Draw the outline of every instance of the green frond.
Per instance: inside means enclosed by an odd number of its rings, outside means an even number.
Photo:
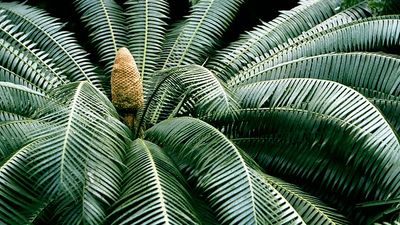
[[[30,132],[39,132],[44,126],[39,121],[31,120],[16,121],[0,122],[0,137],[1,141],[0,148],[1,153],[0,160],[0,223],[5,224],[31,224],[35,217],[42,209],[43,205],[46,201],[46,197],[41,197],[38,189],[33,188],[36,178],[28,173],[29,167],[29,163],[30,151],[35,144],[32,140],[32,137],[27,134]]]
[[[188,117],[183,117],[163,121],[146,131],[146,139],[154,141],[164,148],[166,151],[178,156],[177,161],[184,161],[193,166],[196,176],[196,187],[203,192],[211,208],[215,211],[221,225],[222,224],[305,224],[292,207],[286,201],[260,174],[261,172],[252,160],[221,133],[213,127],[200,120]]]
[[[371,211],[373,215],[374,215],[372,219],[369,219],[368,223],[373,224],[371,223],[377,224],[377,222],[388,220],[387,215],[393,215],[391,220],[393,223],[391,224],[398,224],[395,222],[400,222],[400,196],[394,196],[394,198],[383,200],[365,202],[358,204],[358,208],[369,210]],[[382,224],[390,224],[386,222]],[[384,210],[380,209],[384,208]]]
[[[400,92],[400,59],[396,56],[380,53],[358,52],[352,52],[350,53],[332,53],[302,58],[283,63],[270,67],[266,66],[257,70],[244,71],[231,79],[228,83],[229,86],[234,87],[267,80],[273,80],[289,78],[311,78],[335,81],[350,87],[358,91],[378,106],[384,113],[386,117],[399,133],[400,129],[400,120],[398,116],[395,112],[399,112]]]
[[[49,98],[44,96],[43,94],[32,90],[24,86],[18,85],[12,83],[4,82],[0,82],[0,112],[5,112],[16,116],[29,117],[33,118],[37,110],[47,104],[48,104]],[[0,121],[5,121],[3,120],[0,119]]]
[[[400,192],[400,165],[399,156],[400,144],[397,136],[380,112],[364,97],[352,89],[334,82],[321,80],[298,78],[262,82],[246,85],[237,89],[237,93],[241,101],[242,106],[249,110],[243,110],[235,121],[217,123],[224,132],[243,148],[252,151],[251,155],[270,172],[281,176],[294,178],[302,183],[306,181],[319,186],[312,190],[316,192],[324,190],[322,198],[329,198],[328,192],[335,196],[328,200],[336,203],[344,201],[351,205],[370,199],[385,199],[391,196],[397,196]]]
[[[335,14],[335,10],[340,4],[340,0],[319,0],[302,4],[288,11],[282,11],[280,15],[275,19],[257,26],[253,31],[241,36],[239,40],[230,44],[227,48],[217,52],[216,56],[212,58],[207,67],[217,71],[217,75],[223,79],[225,79],[235,74],[242,69],[243,66],[254,60],[259,56],[285,42],[290,38],[293,38],[315,26]],[[348,20],[348,17],[353,17],[353,15],[347,16],[347,14],[342,16],[342,20]],[[354,13],[356,18],[358,18],[363,15],[357,11]]]
[[[384,47],[397,46],[400,41],[400,29],[396,29],[400,24],[400,16],[396,15],[391,16],[373,17],[359,20],[315,33],[305,33],[300,36],[293,39],[284,44],[278,49],[265,53],[254,61],[248,64],[241,72],[259,71],[260,70],[303,57],[306,57],[333,52],[373,51],[376,51]]]
[[[190,15],[186,17],[186,19],[178,24],[171,30],[169,30],[164,46],[164,50],[161,56],[161,68],[164,69],[176,66],[191,64],[198,64],[200,65],[204,63],[208,55],[216,45],[218,39],[221,38],[224,32],[233,20],[235,15],[243,1],[244,0],[200,0],[199,2],[191,7]]]
[[[299,214],[302,218],[306,224],[314,225],[315,224],[346,225],[350,225],[349,221],[335,209],[326,205],[317,198],[308,194],[303,191],[298,187],[292,184],[283,181],[277,178],[268,175],[264,175],[265,179],[280,193],[284,196],[286,200],[290,203]]]
[[[382,112],[393,127],[393,129],[397,131],[399,136],[400,136],[400,117],[399,119],[400,111],[400,99],[399,97],[391,99],[386,99],[378,98],[372,97],[374,98],[369,98],[370,101],[382,111]]]
[[[150,79],[150,77],[155,70],[162,50],[162,45],[164,40],[166,25],[167,25],[165,21],[168,14],[168,2],[164,0],[146,0],[142,1],[134,0],[129,0],[125,3],[128,7],[126,13],[127,17],[128,29],[129,49],[134,57],[140,73],[143,79]]]
[[[26,84],[36,90],[43,89],[47,90],[51,88],[67,82],[64,75],[61,75],[61,71],[55,67],[52,61],[44,52],[40,51],[34,47],[35,45],[27,39],[26,35],[17,32],[16,27],[5,20],[5,16],[0,16],[0,52],[3,56],[0,60],[0,65],[3,69],[3,74],[7,76],[0,79],[3,81],[14,81],[20,84]]]
[[[122,194],[120,199],[113,207],[114,209],[109,218],[111,224],[151,224],[155,223],[160,224],[201,224],[196,217],[192,204],[191,198],[187,190],[187,185],[185,180],[169,157],[163,151],[160,147],[150,142],[138,139],[129,147],[126,159],[127,163],[127,168],[122,185]]]
[[[126,23],[122,8],[113,0],[74,0],[74,4],[77,12],[82,14],[81,21],[83,21],[89,33],[90,40],[96,48],[97,53],[100,59],[100,62],[104,65],[103,69],[104,69],[109,78],[116,53],[119,48],[128,46],[127,36]]]
[[[34,185],[45,190],[42,194],[52,198],[62,195],[70,196],[65,200],[73,202],[75,207],[64,208],[65,213],[72,211],[79,216],[79,223],[94,224],[100,224],[105,218],[105,208],[113,203],[118,197],[122,173],[121,171],[122,157],[125,147],[125,141],[130,136],[126,129],[116,118],[117,114],[110,101],[100,92],[87,82],[67,84],[60,88],[53,90],[50,95],[59,105],[65,105],[65,107],[56,108],[50,104],[43,107],[38,115],[40,120],[51,125],[37,132],[29,132],[33,139],[40,141],[31,152],[29,159],[31,168],[29,171],[32,176],[38,176],[38,180]],[[65,217],[66,224],[73,224],[74,217]],[[71,206],[68,201],[60,205]]]
[[[211,113],[218,116],[234,116],[234,113],[238,107],[233,95],[226,89],[224,84],[216,78],[212,72],[202,66],[194,65],[188,65],[168,69],[157,72],[153,77],[153,84],[148,86],[153,88],[145,94],[145,106],[142,115],[140,125],[149,124],[151,125],[178,114],[183,110],[185,110],[200,117],[205,116]],[[191,105],[185,105],[186,102],[190,102]]]
[[[28,39],[37,44],[35,47],[40,49],[48,54],[48,57],[53,59],[55,66],[62,70],[70,81],[88,81],[98,88],[102,88],[102,78],[94,72],[95,68],[87,58],[88,53],[80,46],[70,32],[62,31],[63,25],[59,20],[50,16],[47,12],[21,3],[10,2],[0,4],[0,9],[6,10],[2,13],[8,16],[5,17],[13,22],[13,24],[18,24],[17,30],[26,34]]]

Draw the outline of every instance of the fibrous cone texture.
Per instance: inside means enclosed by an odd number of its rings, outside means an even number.
[[[139,109],[143,107],[144,103],[143,90],[141,78],[134,59],[133,57],[127,48],[123,47],[117,51],[111,75],[111,93],[112,101],[114,105],[118,110],[126,112],[135,112]]]

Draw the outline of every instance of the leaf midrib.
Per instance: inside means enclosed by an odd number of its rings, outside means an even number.
[[[167,209],[165,201],[165,196],[164,196],[162,187],[160,179],[158,172],[157,167],[153,159],[152,153],[146,144],[142,139],[139,139],[141,143],[142,144],[150,162],[151,167],[154,174],[155,184],[157,191],[158,189],[157,194],[160,201],[161,209],[164,220],[164,224],[166,225],[170,225],[171,224],[170,220],[168,216]]]
[[[74,114],[77,106],[77,102],[83,85],[85,83],[81,82],[78,86],[76,91],[73,97],[73,99],[70,106],[70,113],[69,113],[67,121],[68,121],[65,130],[65,135],[62,147],[61,155],[60,170],[60,177],[61,183],[63,183],[64,171],[64,162],[66,157],[67,145],[69,137],[70,136],[73,117]]]

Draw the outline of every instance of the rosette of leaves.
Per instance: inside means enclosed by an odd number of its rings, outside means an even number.
[[[61,22],[44,11],[24,3],[0,2],[0,224],[92,224],[375,224],[398,223],[400,207],[400,60],[395,50],[400,46],[400,15],[373,16],[366,1],[344,10],[339,0],[300,0],[295,8],[283,12],[275,19],[263,22],[222,49],[217,45],[242,6],[243,0],[192,0],[190,10],[181,21],[168,20],[171,6],[167,0],[126,0],[122,6],[111,0],[76,0],[72,2],[94,48],[91,52],[99,62],[91,62],[87,51],[70,31],[64,29]],[[121,121],[123,115],[112,102],[112,69],[118,49],[130,50],[136,64],[134,80],[127,80],[139,86],[130,93],[143,93],[143,102],[137,110],[133,130]]]

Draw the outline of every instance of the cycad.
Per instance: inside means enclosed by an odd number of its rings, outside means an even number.
[[[128,0],[121,6],[112,0],[74,0],[73,4],[89,34],[99,62],[94,64],[87,58],[88,54],[71,33],[62,29],[62,24],[42,10],[20,3],[0,3],[0,224],[20,224],[349,224],[398,223],[400,208],[400,61],[396,51],[400,44],[400,15],[373,17],[365,1],[348,9],[340,9],[341,2],[329,0],[300,0],[298,6],[269,22],[264,22],[223,49],[218,49],[218,42],[231,23],[242,4],[242,0],[191,0],[191,11],[182,21],[166,24],[170,7],[167,0]]]

